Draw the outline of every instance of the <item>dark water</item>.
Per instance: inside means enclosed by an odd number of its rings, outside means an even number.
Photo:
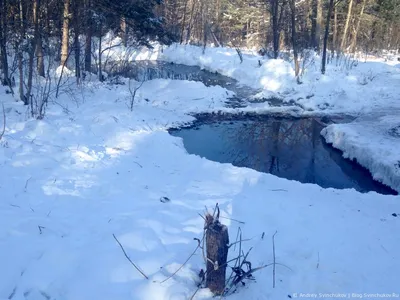
[[[171,130],[170,133],[175,136],[182,137],[186,150],[191,154],[196,154],[211,160],[224,163],[230,163],[239,167],[248,167],[263,172],[273,174],[277,176],[306,183],[314,183],[325,188],[331,187],[340,189],[353,188],[361,192],[375,191],[382,194],[397,194],[393,190],[373,180],[368,170],[349,160],[343,158],[341,152],[326,144],[320,134],[323,127],[319,122],[311,118],[295,119],[289,118],[263,117],[262,119],[227,121],[202,122],[189,128]]]

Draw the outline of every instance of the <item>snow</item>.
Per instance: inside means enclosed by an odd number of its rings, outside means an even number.
[[[320,57],[311,52],[305,63],[301,60],[301,67],[305,66],[304,74],[300,77],[302,84],[297,84],[294,74],[294,67],[292,63],[282,59],[270,59],[259,56],[249,51],[243,53],[243,62],[241,63],[235,49],[223,48],[206,48],[203,55],[202,48],[189,45],[179,45],[175,44],[162,51],[160,59],[188,65],[196,65],[213,72],[217,72],[235,79],[240,83],[262,91],[255,98],[264,98],[277,97],[286,102],[294,103],[302,108],[304,112],[347,113],[366,113],[387,107],[400,107],[397,85],[400,78],[400,68],[391,61],[372,59],[361,62],[349,58],[335,59],[327,66],[326,76],[320,73]],[[271,108],[267,103],[250,105],[252,109],[267,111]]]
[[[343,151],[344,157],[357,160],[357,162],[368,169],[376,180],[380,181],[396,190],[400,193],[400,159],[399,155],[400,139],[400,122],[398,116],[400,112],[391,110],[372,114],[358,118],[356,121],[348,124],[333,124],[323,129],[321,133],[329,144],[330,142],[334,147]]]
[[[315,293],[317,298],[324,298],[323,293],[345,293],[349,298],[355,293],[398,293],[398,271],[400,267],[400,240],[396,234],[399,224],[399,196],[384,196],[373,192],[362,194],[352,190],[324,189],[318,186],[291,181],[245,168],[210,161],[186,152],[182,140],[168,134],[167,129],[194,121],[190,114],[224,110],[225,101],[232,93],[221,87],[207,87],[198,82],[158,79],[145,82],[136,95],[132,112],[129,108],[131,97],[128,86],[138,86],[138,82],[123,80],[123,85],[112,85],[90,82],[72,92],[72,99],[64,92],[55,104],[50,104],[43,120],[29,119],[27,111],[0,87],[1,100],[6,110],[6,132],[0,143],[0,299],[28,300],[51,299],[73,300],[86,299],[136,299],[140,300],[189,299],[195,292],[199,281],[198,274],[204,263],[200,250],[174,277],[162,282],[181,266],[197,246],[193,238],[202,238],[203,220],[198,214],[218,203],[232,243],[240,225],[244,238],[252,238],[243,244],[245,251],[253,247],[249,259],[254,267],[273,262],[272,237],[276,230],[276,261],[281,264],[276,266],[276,288],[272,289],[272,268],[265,268],[255,273],[256,280],[238,288],[228,299],[284,299],[297,293]],[[164,59],[187,59],[187,63],[197,64],[201,60],[204,67],[224,72],[267,93],[294,95],[312,86],[311,79],[298,86],[290,73],[290,64],[283,61],[265,61],[262,68],[257,68],[258,58],[245,52],[245,61],[241,65],[234,51],[205,49],[213,57],[202,57],[198,48],[186,52],[163,49]],[[370,158],[378,155],[375,175],[379,180],[384,162],[393,162],[395,157],[393,142],[397,133],[394,117],[381,116],[374,124],[372,119],[344,125],[333,125],[326,130],[325,136],[351,156]],[[347,96],[342,103],[332,95],[324,100],[330,101],[329,112],[360,109],[367,113],[372,98],[377,96],[376,107],[396,105],[393,97],[398,70],[391,66],[379,63],[380,81],[384,86],[362,85],[365,103],[351,94],[349,88],[359,85],[356,80],[343,87]],[[301,105],[321,111],[317,104],[318,93],[325,96],[337,86],[338,77],[319,77],[329,90],[315,83],[315,96]],[[125,257],[113,235],[117,237],[132,260],[150,279],[144,279]],[[193,299],[213,299],[208,289],[200,289]],[[378,97],[381,88],[387,96],[384,101]],[[261,110],[263,104],[245,109]],[[353,146],[357,143],[366,146],[359,150]],[[384,140],[375,140],[389,130]],[[163,204],[161,197],[167,197],[171,200]],[[339,83],[350,82],[347,75]],[[379,299],[380,295],[369,295],[371,299]],[[119,47],[110,49],[118,55]]]
[[[249,110],[261,112],[269,112],[276,109],[263,100],[274,97],[295,105],[305,114],[311,112],[364,114],[389,107],[400,108],[397,85],[400,78],[400,69],[396,57],[381,58],[373,57],[365,57],[360,54],[356,57],[346,56],[335,58],[328,62],[326,74],[322,75],[320,71],[321,57],[312,52],[306,53],[300,61],[300,66],[302,70],[301,84],[297,84],[294,74],[294,65],[292,61],[281,59],[276,60],[259,56],[255,51],[247,50],[242,50],[243,62],[241,62],[236,50],[228,47],[209,47],[205,48],[189,45],[174,44],[168,47],[153,43],[153,49],[116,47],[112,48],[104,54],[103,60],[116,60],[123,59],[128,61],[143,60],[160,60],[192,66],[198,66],[203,69],[234,78],[241,84],[251,87],[260,92],[254,98],[263,102],[259,103],[249,103]],[[108,45],[117,45],[121,42],[111,35],[104,39],[104,48]]]

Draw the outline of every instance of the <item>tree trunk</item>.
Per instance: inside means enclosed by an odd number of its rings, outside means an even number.
[[[184,8],[183,19],[181,27],[180,42],[181,45],[183,42],[184,30],[186,21],[187,11],[187,7],[189,0],[186,0],[185,3]]]
[[[100,20],[100,27],[99,42],[98,59],[98,78],[100,82],[102,82],[104,81],[102,71],[102,45],[101,47],[102,39],[102,33],[101,26],[102,28],[102,23]]]
[[[39,0],[34,0],[33,5],[33,12],[32,10],[33,15],[34,27],[34,37],[31,39],[28,54],[29,59],[28,60],[28,77],[25,97],[24,98],[26,102],[25,104],[31,104],[31,110],[32,116],[34,115],[33,106],[33,104],[31,100],[32,83],[33,79],[34,59],[37,41],[39,32],[38,23]]]
[[[40,6],[40,0],[34,0],[33,7],[33,13],[34,29],[35,49],[37,60],[37,71],[39,76],[45,77],[44,65],[44,61],[42,43],[42,39],[41,34],[39,30],[40,22],[39,10]]]
[[[126,19],[123,15],[120,20],[120,26],[121,36],[123,43],[124,47],[127,47],[128,36],[127,33],[127,26]]]
[[[210,289],[215,295],[222,295],[224,291],[226,282],[226,266],[228,252],[229,240],[228,231],[227,227],[219,222],[218,217],[215,218],[210,215],[206,215],[206,254],[207,260],[206,283],[206,287]]]
[[[187,32],[186,37],[186,45],[189,42],[190,38],[193,21],[194,12],[195,8],[196,0],[192,0],[192,4],[190,16]]]
[[[279,5],[278,0],[270,0],[271,6],[272,27],[273,35],[273,44],[274,58],[277,59],[279,55],[279,46],[280,38],[279,21],[278,17],[279,9]]]
[[[352,12],[353,0],[350,0],[347,14],[346,21],[342,38],[340,50],[343,51],[344,51],[344,46],[345,48],[347,38],[347,34],[350,22]]]
[[[313,0],[312,3],[312,22],[311,35],[312,45],[313,49],[319,52],[320,50],[320,39],[321,35],[322,19],[322,5],[321,0]]]
[[[24,102],[25,106],[29,104],[27,99],[25,98],[24,89],[24,74],[23,59],[22,44],[24,40],[25,36],[24,16],[23,9],[23,4],[22,0],[19,0],[19,23],[20,35],[17,48],[18,67],[19,75],[19,90],[20,100]]]
[[[332,47],[333,45],[332,52],[332,59],[333,57],[335,52],[337,52],[338,44],[337,46],[338,41],[337,36],[338,36],[337,25],[337,5],[334,5],[334,19],[333,30]]]
[[[76,80],[79,85],[80,82],[81,73],[80,60],[80,45],[79,41],[80,23],[79,8],[78,1],[73,1],[73,20],[74,40],[74,46],[75,66],[75,74]]]
[[[296,27],[296,15],[295,0],[289,0],[289,2],[291,13],[291,24],[292,40],[292,44],[294,57],[295,67],[295,75],[297,78],[298,79],[300,67],[299,66],[298,55],[297,46]]]
[[[69,44],[69,31],[70,11],[70,0],[64,0],[63,22],[62,38],[61,57],[61,66],[64,66],[66,63],[68,58]]]
[[[362,17],[364,12],[365,6],[367,1],[365,0],[363,0],[363,1],[360,13],[356,26],[352,40],[350,48],[351,52],[355,52],[357,41],[357,37],[361,22]]]
[[[85,0],[86,20],[86,29],[85,36],[86,34],[85,45],[85,71],[90,72],[91,72],[92,52],[92,25],[91,0]]]
[[[6,45],[7,37],[7,1],[5,0],[0,0],[0,45],[1,61],[1,65],[3,72],[3,77],[2,84],[8,86],[12,89],[11,81],[9,77],[9,71],[7,55],[7,49]]]
[[[325,74],[326,68],[326,55],[327,45],[329,34],[329,26],[332,10],[334,4],[334,0],[330,0],[329,5],[326,22],[324,40],[323,49],[322,62],[321,73],[324,74]]]

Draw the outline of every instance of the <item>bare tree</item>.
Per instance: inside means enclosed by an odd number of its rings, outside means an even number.
[[[37,60],[37,71],[39,75],[40,76],[45,77],[44,62],[44,58],[42,40],[42,35],[40,29],[40,9],[41,1],[39,0],[34,0],[33,7],[33,15],[34,29],[34,33],[35,45],[36,43],[35,49]]]
[[[292,39],[292,44],[294,57],[295,69],[295,75],[297,78],[298,81],[299,79],[299,69],[300,69],[299,65],[298,54],[297,45],[296,26],[296,9],[295,0],[289,0],[289,4],[291,13],[291,19]]]
[[[61,66],[65,65],[67,61],[69,49],[69,33],[70,13],[70,0],[64,0],[63,21],[62,37],[61,56]]]
[[[274,58],[277,59],[279,55],[281,26],[282,26],[283,13],[286,5],[286,0],[282,0],[281,2],[278,0],[269,0],[270,2],[270,10],[272,21],[273,43]]]
[[[357,21],[356,28],[355,28],[351,43],[350,47],[350,51],[353,52],[355,51],[357,42],[357,36],[360,28],[361,20],[363,16],[365,7],[367,1],[365,0],[361,0],[363,1],[362,4],[361,10]]]
[[[80,82],[81,75],[80,58],[80,45],[79,41],[80,25],[81,24],[79,10],[80,12],[79,2],[77,1],[73,1],[72,4],[72,12],[73,16],[72,21],[73,21],[74,39],[74,47],[75,69],[75,74],[76,80],[79,85]]]
[[[325,74],[326,68],[326,57],[327,45],[329,33],[329,27],[332,11],[334,3],[334,0],[330,0],[329,5],[326,21],[324,38],[323,51],[322,60],[321,73],[324,74]]]
[[[321,50],[320,49],[321,30],[322,26],[322,0],[312,0],[312,8],[311,37],[312,47],[317,51]]]
[[[1,65],[3,73],[2,84],[5,85],[9,86],[12,91],[12,86],[11,81],[9,77],[9,68],[7,56],[7,49],[6,45],[7,39],[7,0],[0,0],[0,57]]]
[[[352,16],[352,12],[353,0],[350,0],[347,13],[346,22],[344,28],[343,35],[342,37],[340,50],[343,51],[346,44],[347,38],[347,34],[350,22],[351,16]]]
[[[25,99],[24,88],[24,76],[23,55],[23,44],[25,37],[24,13],[23,0],[19,0],[19,34],[19,38],[17,42],[16,49],[17,53],[16,55],[18,60],[19,82],[19,92],[20,100],[24,102],[25,105],[28,105],[28,99]]]
[[[85,59],[85,71],[90,72],[91,72],[92,51],[92,30],[93,32],[92,26],[93,28],[92,19],[92,11],[91,0],[85,0],[85,10],[86,14],[85,18],[86,20],[86,24],[85,29],[86,27],[85,34],[86,38],[85,43],[85,55],[84,53]]]

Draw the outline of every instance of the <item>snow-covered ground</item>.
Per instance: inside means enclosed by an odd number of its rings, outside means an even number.
[[[49,107],[44,120],[27,119],[27,111],[0,87],[1,100],[6,111],[6,131],[0,143],[0,299],[29,300],[49,299],[53,300],[122,299],[170,300],[190,299],[197,289],[199,269],[204,268],[201,250],[173,277],[163,282],[183,264],[197,246],[193,238],[202,238],[204,220],[198,215],[218,202],[233,243],[239,226],[243,232],[245,250],[254,247],[249,256],[253,268],[273,262],[272,236],[275,232],[276,261],[281,264],[276,266],[276,287],[272,288],[272,268],[265,268],[255,273],[256,280],[239,287],[228,299],[284,299],[305,293],[320,298],[355,297],[359,295],[379,300],[384,294],[399,297],[398,274],[400,267],[400,240],[397,235],[400,219],[399,196],[383,196],[373,192],[362,194],[352,190],[323,189],[318,186],[290,181],[249,169],[209,161],[186,152],[181,139],[169,135],[166,129],[193,121],[189,114],[222,110],[230,92],[220,87],[205,87],[202,83],[158,79],[145,82],[136,95],[133,111],[129,110],[130,101],[129,84],[115,85],[88,83],[73,92],[73,100],[65,94]],[[287,83],[291,75],[285,69],[288,64],[282,61],[263,63],[277,66],[268,76],[276,77],[276,83],[267,80],[266,92],[284,91],[283,86],[273,90],[274,84],[287,84],[298,89],[312,85],[304,80],[304,84]],[[336,126],[326,129],[326,136],[337,137],[341,129],[348,136],[347,141],[356,140],[349,127]],[[144,279],[125,257],[113,234],[117,237],[132,260],[150,279]],[[394,83],[397,75],[395,67],[386,66],[390,71],[382,82]],[[209,68],[220,68],[228,54],[222,54],[218,61],[209,62]],[[202,288],[193,299],[213,299],[208,291]],[[382,117],[380,121],[390,123],[390,136],[396,136],[398,132],[394,122]],[[248,72],[240,82],[253,82],[255,74]],[[388,92],[387,108],[392,104],[393,85]],[[354,155],[352,145],[345,143],[347,154]],[[344,107],[356,98],[329,107]],[[239,71],[232,70],[231,76],[239,78]],[[368,94],[365,101],[371,104],[372,95]],[[233,61],[238,59],[233,49],[231,57]],[[173,56],[164,49],[164,58]],[[178,48],[177,57],[185,56]],[[358,104],[367,111],[368,104]],[[375,155],[372,148],[367,157]],[[0,133],[3,118],[0,113]],[[149,53],[141,52],[143,59]],[[170,201],[160,201],[166,196]]]
[[[387,110],[361,117],[349,124],[333,124],[323,129],[321,133],[329,144],[330,143],[336,148],[342,150],[345,157],[352,159],[356,159],[358,163],[370,170],[376,180],[380,181],[396,190],[400,193],[400,122],[399,118],[400,110]]]
[[[234,78],[241,84],[260,90],[259,94],[255,95],[255,99],[275,97],[301,107],[303,113],[317,112],[363,114],[390,107],[400,108],[400,102],[398,86],[400,79],[400,65],[394,56],[387,59],[373,57],[367,58],[361,56],[357,59],[343,56],[328,63],[326,74],[322,75],[320,70],[321,58],[313,53],[309,53],[305,61],[301,60],[300,64],[302,71],[301,84],[297,84],[294,74],[294,63],[281,59],[274,60],[259,56],[255,51],[243,51],[243,61],[242,63],[235,49],[223,47],[207,47],[204,52],[202,47],[174,44],[168,47],[163,47],[155,43],[153,49],[126,49],[122,47],[115,47],[105,52],[103,60],[114,60],[125,59],[130,61],[139,60],[161,60],[193,66],[198,66],[209,71],[216,72]],[[265,112],[276,111],[276,107],[271,107],[267,102],[250,104],[248,108],[254,111]],[[103,48],[120,44],[120,39],[109,36],[104,39]]]
[[[294,74],[293,63],[281,59],[275,60],[259,56],[253,51],[243,51],[243,62],[241,62],[235,49],[219,47],[215,48],[209,47],[203,51],[202,47],[175,44],[166,48],[156,44],[152,50],[147,49],[135,50],[130,52],[120,47],[113,48],[107,54],[108,59],[149,60],[158,59],[181,64],[195,66],[234,78],[241,84],[249,86],[260,91],[253,100],[274,97],[282,100],[287,105],[283,106],[272,105],[267,101],[253,101],[243,108],[222,108],[223,111],[233,113],[237,112],[284,113],[298,115],[328,114],[349,114],[355,116],[363,116],[368,114],[381,115],[390,112],[394,117],[400,109],[400,93],[398,88],[400,81],[400,65],[395,56],[389,56],[385,58],[369,57],[361,57],[357,60],[350,57],[335,58],[327,66],[326,74],[322,75],[320,71],[320,57],[311,52],[305,63],[301,60],[302,73],[301,84],[297,84]],[[359,124],[352,124],[333,126],[329,128],[331,142],[333,146],[346,151],[346,156],[355,158],[363,165],[368,168],[376,179],[389,185],[397,191],[399,186],[398,179],[394,174],[398,174],[397,162],[400,158],[397,154],[399,144],[397,139],[385,140],[385,153],[392,153],[391,162],[387,164],[387,157],[374,155],[381,152],[381,147],[375,148],[373,146],[381,144],[380,139],[386,139],[375,130],[369,131],[365,128],[374,128],[375,123],[369,122],[369,118],[362,132],[358,132]],[[357,140],[348,134],[344,135],[340,128],[347,128],[351,131],[359,133]],[[110,36],[104,41],[108,44],[119,44],[118,40]],[[348,145],[358,144],[357,151],[348,151]],[[340,136],[340,142],[332,140],[334,136]],[[362,139],[367,142],[361,145],[357,143]]]

